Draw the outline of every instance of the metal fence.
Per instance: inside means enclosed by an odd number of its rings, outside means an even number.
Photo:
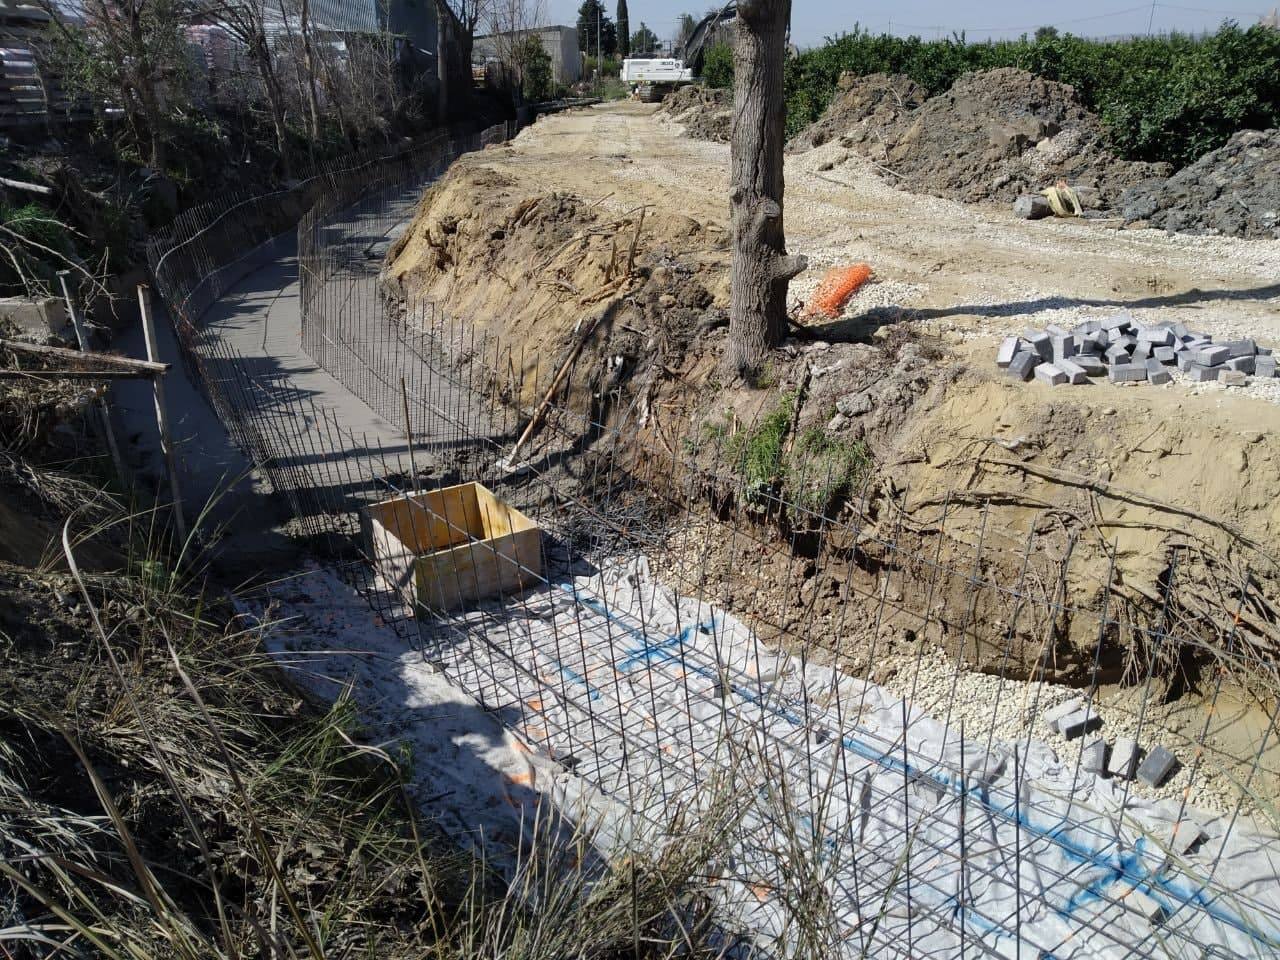
[[[177,288],[185,342],[227,425],[289,504],[300,530],[324,545],[381,614],[532,748],[556,759],[619,807],[659,825],[708,806],[727,788],[738,815],[712,884],[752,950],[801,956],[1185,957],[1278,955],[1280,908],[1274,797],[1280,788],[1272,599],[1261,595],[1248,566],[1271,561],[1252,544],[1236,544],[1251,560],[1222,568],[1214,605],[1194,589],[1195,547],[1174,545],[1158,596],[1136,602],[1121,579],[1113,545],[1103,574],[1080,563],[1074,541],[1038,521],[994,536],[996,502],[982,503],[979,537],[949,537],[961,491],[925,513],[892,508],[881,482],[870,474],[847,490],[838,513],[742,483],[744,450],[730,437],[712,437],[697,454],[648,440],[632,398],[616,385],[607,398],[572,376],[550,395],[522,356],[426,303],[403,304],[384,295],[370,250],[388,239],[411,193],[452,159],[456,142],[420,157],[390,159],[380,177],[334,178],[300,224],[305,344],[318,363],[405,436],[394,451],[352,433],[336,415],[253,373],[188,313],[234,274],[193,256]],[[446,492],[454,483],[477,478],[544,528],[536,555],[486,536]],[[1091,742],[1114,732],[1174,755],[1175,768],[1160,788],[1117,774]],[[474,602],[452,607],[397,564],[426,529],[444,536],[452,559],[436,572]],[[1091,639],[1071,692],[1050,681],[1050,663],[1065,636]],[[1175,716],[1167,694],[1172,663],[1198,676],[1196,709]],[[1073,693],[1081,699],[1072,721],[1087,733],[1066,740],[1044,723]],[[477,570],[504,569],[516,583],[482,599]],[[537,436],[514,465],[504,461],[539,409]],[[371,504],[399,505],[379,532],[371,526]],[[1122,675],[1112,671],[1117,650],[1129,656]]]

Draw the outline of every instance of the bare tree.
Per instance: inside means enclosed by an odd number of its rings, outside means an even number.
[[[270,29],[279,0],[196,0],[201,18],[221,26],[242,45],[255,70],[269,108],[277,147],[286,176],[290,169],[290,155],[287,134],[284,91],[273,52]]]
[[[437,52],[439,91],[439,113],[442,121],[448,116],[454,91],[466,88],[470,81],[471,62],[477,28],[485,19],[492,0],[434,0],[438,26]]]
[[[735,50],[735,111],[731,151],[731,208],[733,251],[729,340],[724,362],[727,371],[749,379],[755,376],[769,351],[784,340],[787,327],[786,301],[789,282],[807,267],[806,258],[786,255],[783,208],[785,115],[784,70],[791,0],[743,0],[739,3]]]
[[[494,53],[509,83],[515,90],[522,86],[527,63],[529,47],[526,41],[536,30],[547,23],[547,10],[545,0],[491,0],[487,13],[485,28],[491,37]]]
[[[191,8],[186,0],[85,0],[82,26],[69,25],[57,0],[40,0],[40,5],[52,16],[54,53],[65,81],[70,87],[91,95],[98,103],[109,102],[121,108],[137,142],[145,145],[149,165],[158,170],[164,168],[166,135],[165,107],[186,99],[186,44],[182,29],[190,22]]]

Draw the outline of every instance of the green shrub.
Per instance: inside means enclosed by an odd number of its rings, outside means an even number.
[[[782,394],[777,404],[752,430],[741,432],[730,438],[725,451],[736,464],[748,499],[755,500],[770,492],[783,471],[784,446],[797,399],[795,392]]]
[[[732,49],[727,43],[719,43],[708,49],[704,60],[703,77],[707,85],[713,88],[720,88],[729,89],[733,87],[734,79],[734,66]]]
[[[1107,43],[1046,30],[1018,40],[968,43],[962,35],[927,42],[918,37],[877,36],[856,27],[853,32],[830,40],[823,47],[803,53],[787,63],[786,81],[789,135],[794,135],[819,118],[834,97],[840,74],[902,73],[911,77],[932,95],[945,91],[962,73],[1012,66],[1074,86],[1085,105],[1099,114],[1115,151],[1127,159],[1170,162],[1180,167],[1222,144],[1238,129],[1273,127],[1280,123],[1280,32],[1257,26],[1245,30],[1228,21],[1215,33],[1201,38],[1177,34]]]
[[[551,99],[554,88],[554,81],[551,57],[546,51],[538,37],[530,35],[522,44],[519,53],[522,69],[522,91],[525,101],[538,102]]]
[[[832,436],[816,425],[800,434],[788,459],[783,484],[783,497],[790,503],[815,514],[825,514],[866,476],[872,465],[872,459],[868,446],[862,441]]]

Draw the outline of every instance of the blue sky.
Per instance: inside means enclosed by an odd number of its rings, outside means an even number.
[[[963,29],[971,40],[1018,35],[1042,24],[1053,24],[1066,31],[1089,36],[1110,36],[1147,33],[1149,23],[1155,32],[1172,30],[1195,31],[1216,28],[1225,17],[1249,25],[1271,9],[1276,0],[1260,0],[1254,7],[1249,0],[1180,0],[1179,4],[1142,3],[1131,0],[1078,0],[1070,4],[1030,4],[1006,0],[906,0],[890,3],[855,3],[848,0],[793,0],[793,39],[802,46],[820,45],[824,37],[851,29],[856,21],[878,32],[890,31],[899,35],[917,34],[929,38]],[[660,38],[667,39],[674,33],[679,15],[686,11],[700,17],[712,4],[711,0],[627,0],[633,31],[643,20]],[[574,24],[580,0],[548,0],[549,18],[554,23]],[[602,0],[612,16],[617,0]]]

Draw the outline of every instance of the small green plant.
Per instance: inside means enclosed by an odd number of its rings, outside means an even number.
[[[823,515],[866,476],[873,462],[866,442],[832,436],[820,427],[814,426],[801,433],[788,459],[783,486],[783,497],[803,510]]]
[[[748,499],[758,499],[773,487],[782,474],[785,441],[795,409],[797,394],[793,391],[782,395],[777,404],[752,430],[742,432],[732,437],[726,449],[729,455],[736,464]]]

